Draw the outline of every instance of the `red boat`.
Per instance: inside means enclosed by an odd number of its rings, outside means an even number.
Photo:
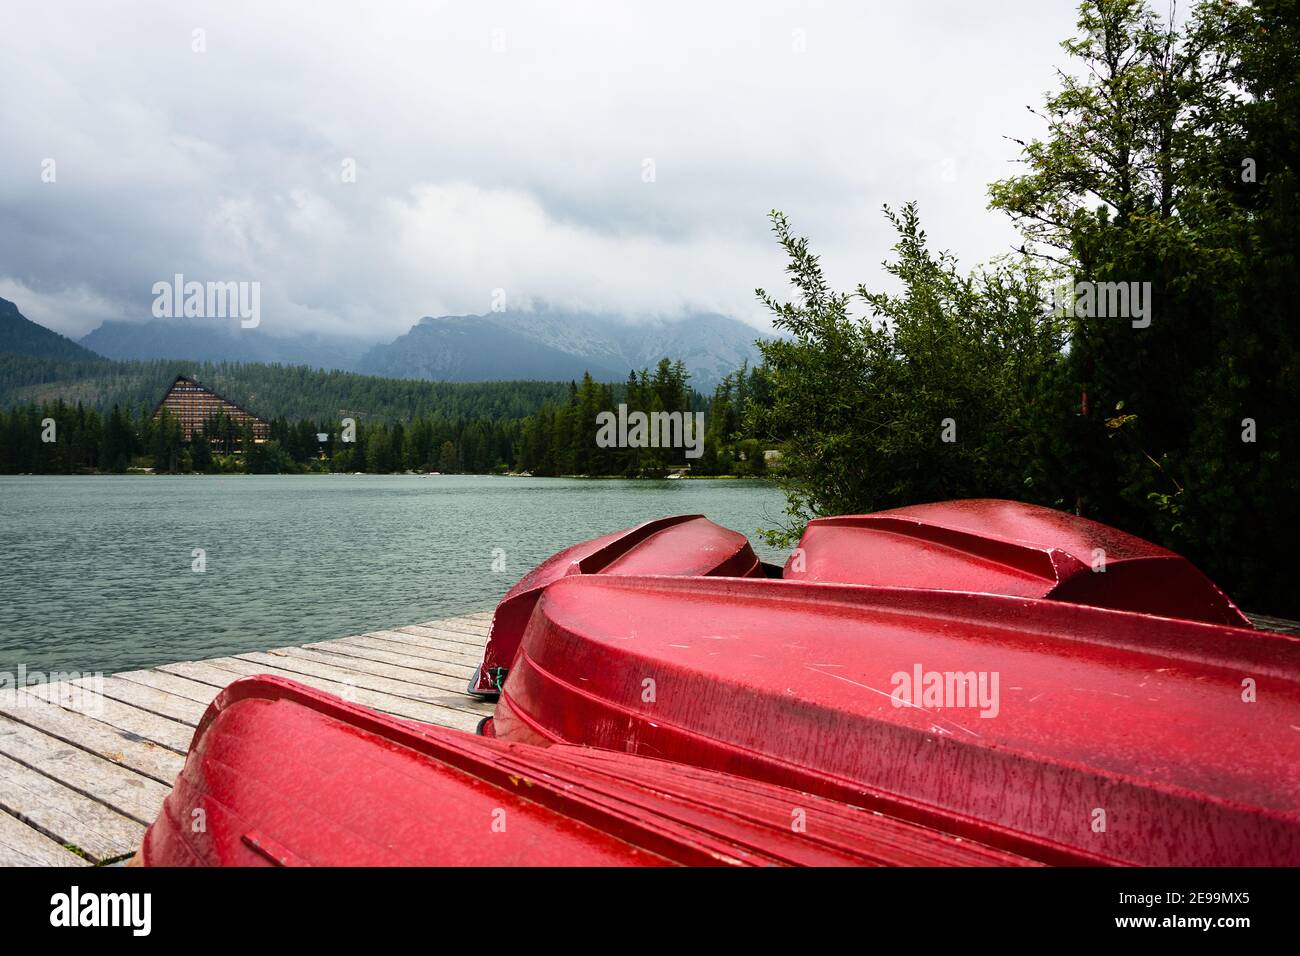
[[[487,732],[501,739],[537,744],[568,743],[666,759],[799,790],[886,814],[1045,862],[1165,865],[1300,865],[1300,640],[1254,630],[1019,596],[762,580],[593,576],[552,582],[538,602]]]
[[[488,699],[496,698],[538,597],[548,585],[568,575],[628,575],[645,574],[699,576],[713,575],[742,577],[763,575],[763,567],[744,535],[719,526],[701,515],[682,515],[648,521],[634,527],[583,542],[555,554],[524,576],[506,595],[496,608],[482,664],[470,681],[469,694]]]
[[[501,696],[480,737],[391,718],[279,678],[249,678],[227,687],[203,716],[180,778],[138,854],[144,864],[782,865],[949,864],[1300,865],[1300,639],[1249,629],[1233,603],[1181,557],[1101,525],[1010,501],[946,503],[812,522],[780,581],[740,536],[695,515],[661,519],[561,551],[522,579],[501,602],[473,692]]]
[[[288,680],[254,676],[227,686],[207,710],[196,732],[185,766],[157,819],[146,834],[135,863],[152,866],[211,865],[265,866],[338,865],[820,865],[1033,865],[1031,861],[922,826],[870,813],[829,799],[660,760],[560,746],[540,749],[390,718]]]
[[[811,521],[782,573],[789,580],[967,591],[1042,598],[1250,628],[1249,620],[1215,584],[1180,555],[1100,523],[1047,508],[1006,500],[974,499],[926,504],[868,514],[821,518]]]

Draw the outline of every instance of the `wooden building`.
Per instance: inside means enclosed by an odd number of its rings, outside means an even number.
[[[260,442],[267,439],[270,425],[265,421],[236,403],[203,386],[192,378],[178,374],[154,410],[152,418],[156,421],[164,409],[179,422],[185,439],[190,440],[195,432],[200,430],[220,413],[241,427],[246,423],[251,423],[254,440]]]

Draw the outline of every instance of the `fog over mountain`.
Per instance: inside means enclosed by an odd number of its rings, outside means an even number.
[[[535,311],[421,318],[411,329],[389,342],[313,334],[274,335],[260,328],[246,329],[233,320],[195,319],[156,319],[141,323],[107,321],[80,340],[80,345],[110,359],[178,359],[296,364],[390,377],[444,381],[481,381],[515,379],[579,380],[586,371],[600,381],[622,381],[629,371],[652,367],[662,358],[684,361],[695,387],[707,392],[744,362],[757,363],[756,330],[747,324],[716,314],[695,315],[683,320],[630,323],[617,316],[585,314],[546,308]]]
[[[575,313],[562,310],[545,310],[526,313],[491,313],[479,316],[424,317],[414,328],[391,343],[374,347],[356,366],[356,371],[390,377],[461,381],[473,381],[506,378],[577,379],[587,370],[599,381],[623,380],[629,371],[652,367],[664,357],[684,362],[694,387],[707,391],[744,362],[754,364],[759,358],[753,327],[721,315],[699,314],[677,322],[657,321],[630,324],[613,317]]]
[[[573,313],[663,322],[723,314],[763,331],[768,321],[753,289],[785,290],[784,256],[771,237],[766,211],[780,207],[816,245],[835,285],[887,281],[879,267],[894,240],[879,206],[917,199],[934,242],[969,261],[1005,252],[1015,239],[1010,224],[986,215],[983,184],[1006,174],[1017,147],[1002,135],[1032,136],[1037,121],[1024,110],[1053,82],[1058,40],[1073,29],[1074,0],[1008,0],[993,7],[957,0],[859,4],[531,4],[527,3],[371,5],[323,0],[310,8],[222,3],[77,5],[75,31],[62,4],[13,4],[0,31],[0,292],[34,321],[76,339],[109,322],[149,318],[154,282],[172,279],[260,282],[263,330],[274,337],[319,336],[325,362],[335,337],[383,343],[407,332],[416,316],[487,314],[499,289],[520,314],[545,302]],[[613,330],[614,350],[636,364],[642,357]]]
[[[244,329],[234,320],[167,318],[143,322],[107,321],[82,338],[79,344],[107,358],[118,359],[188,359],[217,362],[221,361],[254,362],[306,365],[314,368],[352,370],[358,359],[375,343],[368,340],[308,333],[277,336],[258,329]]]

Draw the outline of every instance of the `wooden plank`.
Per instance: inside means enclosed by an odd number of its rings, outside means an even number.
[[[207,684],[201,683],[173,674],[153,669],[118,673],[113,676],[150,687],[200,704],[206,709],[218,691]]]
[[[460,690],[465,691],[473,668],[469,665],[448,663],[423,657],[340,641],[304,645],[302,649],[326,653],[332,656],[340,656],[395,665],[405,669],[417,671],[457,682]]]
[[[108,676],[102,680],[102,691],[104,696],[183,723],[192,727],[196,726],[206,708],[200,703],[173,695],[138,683]],[[82,685],[90,679],[83,678],[72,683]]]
[[[0,754],[0,809],[35,828],[60,844],[76,846],[93,862],[104,862],[132,853],[139,845],[145,830],[143,825],[29,767]]]
[[[432,646],[428,642],[409,635],[395,635],[406,639],[399,640],[371,635],[365,635],[335,642],[421,657],[466,669],[466,673],[472,672],[482,659],[482,653],[465,653]]]
[[[217,692],[244,675],[215,665],[208,661],[191,661],[159,665],[157,670],[182,676],[194,681],[211,685]]]
[[[0,867],[21,866],[88,866],[88,862],[67,849],[8,813],[0,812]]]
[[[418,634],[466,645],[480,649],[486,645],[487,639],[487,631],[471,631],[464,628],[439,625],[408,625],[393,629],[401,633]]]
[[[239,661],[243,666],[233,667],[225,660],[186,662],[159,666],[161,670],[211,684],[214,688],[223,687],[239,676],[271,672],[310,684],[304,677],[313,676],[332,681],[336,687],[325,688],[343,697],[344,680],[351,680],[354,688],[374,690],[417,701],[432,703],[478,716],[490,714],[493,707],[486,702],[476,700],[464,694],[466,678],[439,678],[450,683],[450,687],[417,683],[412,677],[435,678],[440,676],[398,667],[407,677],[400,680],[406,687],[386,687],[362,679],[369,676],[393,678],[393,674],[366,673],[362,668],[375,665],[362,659],[316,654],[304,648],[284,648],[262,656],[241,655],[228,661]],[[304,666],[295,666],[294,658],[304,662]],[[382,706],[375,707],[386,712],[396,712]],[[418,690],[418,696],[407,692]],[[425,722],[441,723],[437,719]]]
[[[466,644],[453,640],[447,640],[445,636],[404,629],[372,632],[361,637],[369,639],[386,641],[420,648],[431,651],[436,650],[442,653],[445,658],[460,663],[480,663],[483,656],[483,650],[481,646]]]
[[[339,667],[437,689],[462,693],[466,690],[466,681],[458,678],[387,662],[381,662],[360,657],[338,654],[322,648],[288,647],[276,649],[276,653],[282,653],[289,657],[297,657]]]
[[[417,701],[380,692],[356,685],[287,670],[281,666],[233,657],[212,659],[203,662],[241,676],[268,674],[284,677],[391,715],[426,723],[470,731],[475,729],[479,719],[476,715],[448,707]]]
[[[14,691],[0,691],[0,714],[34,728],[51,737],[80,748],[109,761],[120,764],[169,787],[185,762],[181,756],[163,746],[80,713],[62,709],[54,704],[38,699],[17,700]]]
[[[236,655],[240,659],[266,666],[278,667],[293,673],[324,679],[409,700],[482,715],[482,708],[468,698],[461,687],[453,693],[419,684],[366,673],[356,669],[305,658],[292,656],[280,651],[254,652]]]
[[[186,753],[194,731],[193,727],[98,694],[90,693],[84,689],[62,682],[29,689],[42,699],[70,712],[84,715],[108,724],[121,733],[160,745],[179,754]]]
[[[120,813],[146,825],[155,819],[169,790],[168,786],[111,761],[49,736],[31,727],[0,716],[0,754],[37,771],[80,793],[93,798]]]
[[[477,650],[466,650],[453,645],[442,647],[436,646],[439,642],[399,632],[384,632],[392,636],[364,635],[344,639],[327,643],[362,647],[421,657],[430,661],[448,664],[460,668],[475,668],[482,659],[482,652]]]
[[[290,678],[311,686],[317,686],[346,699],[345,692],[348,688],[340,679],[323,678],[329,686],[313,683],[318,678],[310,674],[290,669],[292,661],[271,655],[264,661],[250,661],[244,657],[162,665],[160,669],[195,680],[210,683],[214,688],[223,687],[239,677],[262,673],[270,673]],[[482,702],[454,694],[441,693],[435,690],[427,701],[463,711],[478,718],[491,712],[490,707],[484,710]],[[385,706],[387,695],[372,700],[363,700],[360,690],[370,691],[358,682],[352,686],[355,701],[382,711],[444,726],[457,726],[444,723],[439,719],[428,719],[430,715],[418,716]],[[269,664],[268,660],[276,660],[276,665]],[[476,724],[468,727],[471,731]]]
[[[487,617],[479,617],[472,615],[462,615],[454,617],[440,618],[425,622],[415,622],[415,625],[436,627],[449,624],[455,627],[463,628],[485,633],[490,627],[494,612],[482,612]]]
[[[381,634],[401,634],[407,637],[414,636],[426,639],[431,639],[457,645],[479,653],[487,644],[487,635],[472,634],[464,631],[426,625],[407,625],[401,627],[371,632]]]
[[[462,617],[463,618],[454,618],[444,619],[428,626],[462,632],[468,635],[485,640],[490,628],[490,624]]]

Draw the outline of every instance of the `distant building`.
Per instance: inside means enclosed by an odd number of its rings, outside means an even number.
[[[270,425],[259,417],[187,376],[178,375],[154,410],[152,417],[156,422],[164,409],[179,422],[185,439],[189,439],[220,413],[241,427],[246,423],[251,423],[255,442],[267,440]]]

